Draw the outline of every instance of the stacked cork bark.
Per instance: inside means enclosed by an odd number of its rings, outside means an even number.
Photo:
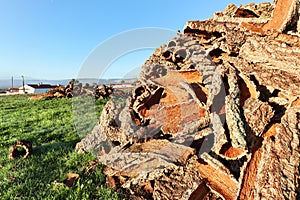
[[[193,21],[187,22],[182,33],[157,49],[144,64],[139,79],[140,83],[124,101],[114,98],[108,102],[100,118],[99,123],[90,134],[83,139],[76,147],[78,152],[95,151],[99,161],[107,165],[104,171],[108,176],[107,181],[110,186],[122,189],[132,199],[300,199],[299,176],[300,94],[300,43],[299,2],[295,0],[279,0],[274,3],[253,4],[237,7],[231,4],[222,12],[216,13],[212,18],[205,21]]]
[[[111,86],[107,86],[103,84],[94,86],[83,86],[82,83],[73,83],[76,81],[71,81],[65,86],[58,86],[52,89],[51,89],[46,93],[41,95],[37,95],[33,97],[29,98],[32,100],[44,99],[63,98],[71,98],[75,96],[84,97],[93,97],[96,99],[102,99],[109,98],[113,92],[113,88]]]

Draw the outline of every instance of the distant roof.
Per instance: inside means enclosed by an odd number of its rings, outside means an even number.
[[[50,88],[54,88],[60,85],[56,85],[44,84],[26,84],[29,86],[36,89],[41,89]]]
[[[19,88],[9,88],[9,90],[19,90]]]

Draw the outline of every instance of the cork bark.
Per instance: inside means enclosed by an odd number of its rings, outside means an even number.
[[[97,152],[99,162],[108,165],[105,171],[110,186],[123,189],[130,199],[294,199],[300,199],[299,177],[300,94],[300,48],[299,17],[299,1],[291,0],[286,1],[278,0],[274,4],[266,3],[241,6],[229,5],[224,11],[214,14],[212,18],[204,21],[191,21],[187,22],[182,33],[157,49],[144,64],[139,79],[140,83],[124,101],[113,99],[108,102],[95,129],[77,145],[77,150],[83,152],[91,150]]]

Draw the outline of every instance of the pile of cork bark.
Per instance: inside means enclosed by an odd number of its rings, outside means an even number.
[[[33,100],[43,99],[64,98],[71,98],[75,96],[86,97],[93,97],[96,99],[104,99],[108,98],[112,95],[113,91],[113,89],[111,86],[107,86],[103,84],[102,85],[90,86],[89,85],[83,86],[82,83],[76,82],[75,80],[71,81],[65,86],[58,86],[52,89],[51,89],[46,93],[41,95],[37,95],[33,97],[30,98]]]
[[[49,99],[54,98],[72,98],[73,96],[73,89],[74,83],[70,81],[66,86],[59,86],[52,89],[48,91],[45,95],[45,97]]]
[[[103,84],[91,86],[87,85],[83,86],[82,83],[76,83],[74,86],[73,90],[73,94],[74,96],[87,97],[95,97],[95,99],[102,99],[109,98],[113,92],[113,88],[111,86],[107,86]]]
[[[109,186],[121,189],[132,199],[296,199],[300,198],[299,178],[300,94],[300,12],[298,0],[278,0],[273,3],[252,4],[238,7],[230,5],[222,12],[214,14],[212,18],[205,21],[193,21],[187,22],[182,33],[157,49],[144,64],[139,79],[140,83],[124,101],[114,98],[109,101],[103,111],[98,124],[76,147],[78,152],[95,151],[98,156],[98,161],[106,165],[104,172],[108,176],[107,181]]]

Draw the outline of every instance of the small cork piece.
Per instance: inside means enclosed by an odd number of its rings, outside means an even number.
[[[20,157],[27,158],[31,153],[32,148],[32,144],[30,142],[22,140],[18,140],[16,144],[10,148],[9,153],[9,158],[13,160],[16,158]]]

